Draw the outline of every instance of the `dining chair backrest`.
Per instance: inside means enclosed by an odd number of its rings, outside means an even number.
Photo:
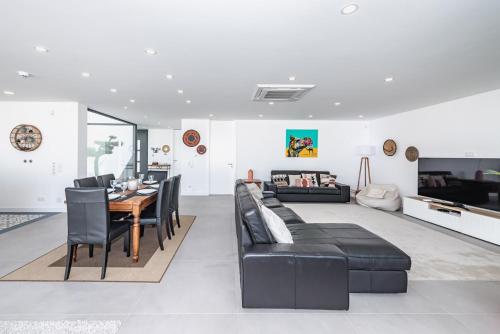
[[[111,186],[111,181],[114,180],[115,180],[115,176],[112,174],[106,174],[97,177],[98,186],[101,187],[110,188]]]
[[[109,204],[106,189],[102,188],[65,188],[67,210],[68,232],[68,240],[77,243],[88,243],[90,244],[107,242],[107,238],[110,227],[110,219],[108,205]]]
[[[96,177],[89,177],[85,178],[77,179],[74,180],[74,184],[75,188],[94,187],[99,187],[98,181],[97,181]]]
[[[173,206],[175,210],[177,210],[179,206],[180,185],[181,180],[181,176],[180,174],[174,177],[174,184],[172,198],[173,196]]]
[[[146,177],[148,179],[150,175],[154,176],[154,180],[159,182],[162,180],[166,180],[168,177],[168,172],[166,171],[148,171]]]
[[[159,185],[158,194],[156,204],[156,217],[161,219],[163,223],[167,218],[168,212],[168,206],[170,198],[169,190],[171,181],[169,180],[162,180]]]

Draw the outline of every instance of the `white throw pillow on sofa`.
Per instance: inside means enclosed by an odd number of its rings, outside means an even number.
[[[246,185],[249,191],[253,197],[257,200],[262,200],[263,196],[263,194],[261,188],[254,183],[247,183]]]
[[[289,181],[289,186],[291,187],[295,187],[296,185],[296,180],[300,180],[301,179],[301,175],[288,175]]]
[[[268,208],[262,205],[261,209],[262,215],[269,229],[275,240],[279,243],[293,244],[293,239],[290,232],[286,226],[284,222],[278,215]]]
[[[382,199],[385,197],[387,190],[379,188],[372,187],[371,186],[366,194],[366,197],[374,198],[378,199]]]

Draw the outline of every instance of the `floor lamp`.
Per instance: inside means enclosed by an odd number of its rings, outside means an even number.
[[[360,190],[360,184],[362,172],[364,175],[364,186],[367,187],[367,178],[368,180],[368,184],[372,183],[371,182],[371,176],[369,156],[375,155],[375,146],[369,145],[362,145],[356,147],[357,154],[361,157],[359,170],[358,177],[358,181],[356,191],[357,194]]]

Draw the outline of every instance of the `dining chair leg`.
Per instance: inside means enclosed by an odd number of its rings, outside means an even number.
[[[176,217],[177,225],[180,229],[180,226],[181,228],[179,215],[178,210],[178,208],[175,212]]]
[[[73,252],[74,248],[72,244],[68,242],[67,247],[66,264],[65,271],[64,280],[68,280],[70,273],[72,264],[73,256]]]
[[[108,252],[109,246],[108,248],[109,243],[105,243],[102,248],[103,254],[103,259],[101,276],[101,280],[103,280],[105,277],[107,265],[108,259]]]
[[[130,258],[130,228],[129,230],[126,234],[125,232],[124,238],[123,251],[126,252],[128,258],[129,256]]]
[[[170,225],[171,231],[172,236],[175,236],[174,226],[173,223],[173,212],[171,212],[169,213],[170,217],[169,221]]]
[[[93,244],[89,244],[88,246],[89,250],[89,258],[92,258],[93,256],[94,250],[94,246]]]
[[[169,220],[170,220],[169,216],[167,216],[167,220],[165,225],[166,227],[167,237],[170,241],[171,239],[170,224]]]
[[[162,224],[160,223],[161,224],[156,224],[157,234],[159,245],[161,250],[163,251],[164,249],[163,243],[162,228]]]

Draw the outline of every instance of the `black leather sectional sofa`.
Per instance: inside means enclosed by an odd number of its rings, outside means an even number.
[[[407,291],[407,272],[412,265],[409,256],[392,244],[361,227],[353,224],[307,224],[291,209],[283,206],[276,198],[263,198],[261,202],[283,219],[291,233],[294,240],[294,244],[280,244],[275,242],[262,216],[259,206],[245,184],[238,180],[235,187],[235,210],[243,307],[256,308],[341,309],[349,309],[349,292],[400,293]]]
[[[272,181],[266,181],[264,184],[264,190],[274,192],[279,200],[285,202],[350,202],[350,186],[339,183],[336,183],[336,187],[315,187],[305,188],[293,186],[281,187],[277,187]],[[287,181],[289,183],[288,175],[316,174],[316,179],[320,181],[320,174],[331,174],[327,171],[312,171],[290,170],[273,170],[271,173],[271,180],[274,175],[287,175]]]

